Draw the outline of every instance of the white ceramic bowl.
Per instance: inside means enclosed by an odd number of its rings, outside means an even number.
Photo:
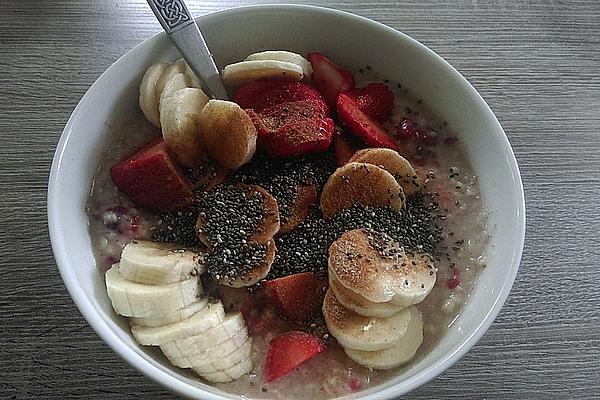
[[[304,6],[262,6],[232,9],[199,17],[198,22],[220,66],[241,59],[250,53],[264,49],[287,49],[304,54],[318,50],[350,68],[368,64],[384,76],[397,79],[430,105],[439,118],[445,120],[462,140],[480,180],[485,205],[490,212],[492,236],[488,250],[488,266],[482,273],[462,314],[432,351],[405,372],[390,381],[348,398],[391,399],[411,390],[435,377],[455,362],[471,348],[490,326],[508,295],[518,270],[523,245],[525,226],[524,196],[517,164],[507,138],[491,110],[472,86],[451,66],[428,48],[396,30],[364,18],[335,10]],[[49,225],[53,250],[64,282],[79,310],[102,339],[117,353],[138,370],[173,391],[186,396],[205,399],[236,398],[191,378],[166,363],[155,351],[136,345],[123,319],[116,316],[111,307],[102,278],[96,270],[88,233],[85,206],[91,182],[99,161],[99,151],[105,144],[107,123],[117,111],[124,112],[137,106],[137,87],[144,71],[153,61],[178,59],[178,53],[162,33],[147,40],[116,61],[91,87],[76,107],[63,132],[53,162],[49,185],[48,202]]]

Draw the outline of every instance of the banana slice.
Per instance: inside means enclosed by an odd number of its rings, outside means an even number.
[[[323,305],[323,315],[329,331],[336,339],[341,346],[358,350],[373,351],[386,349],[394,346],[405,336],[410,319],[411,313],[406,309],[388,318],[365,317],[343,307],[336,298],[332,290],[329,289],[326,294]]]
[[[370,301],[380,303],[389,302],[404,307],[419,303],[431,292],[436,280],[436,270],[430,257],[425,253],[407,254],[401,246],[386,234],[366,229],[359,229],[346,232],[331,245],[329,249],[328,267],[331,274],[346,288]]]
[[[253,60],[249,61],[244,61],[232,64],[226,66],[222,72],[222,79],[226,85],[234,87],[240,86],[252,81],[263,79],[282,79],[294,81],[300,81],[304,78],[303,68],[295,63],[273,60]]]
[[[159,313],[150,315],[146,317],[130,317],[129,321],[132,326],[157,327],[185,320],[204,308],[208,304],[208,300],[206,297],[202,297],[187,306],[169,313]]]
[[[249,116],[240,106],[233,102],[218,100],[209,100],[200,114],[199,121],[202,134],[206,147],[211,156],[223,167],[229,169],[236,169],[250,160],[256,151],[257,131]]]
[[[297,194],[292,205],[290,212],[285,222],[281,224],[279,233],[283,234],[291,231],[298,227],[306,218],[310,212],[312,205],[316,203],[318,198],[317,189],[314,185],[306,184],[308,185],[301,185],[297,187]]]
[[[257,193],[259,193],[264,200],[263,205],[264,211],[264,215],[255,231],[250,236],[250,240],[251,240],[259,244],[264,244],[273,238],[280,230],[280,219],[278,203],[274,197],[264,188],[258,185],[244,185],[246,197],[249,198]]]
[[[190,76],[185,73],[176,73],[170,77],[159,96],[159,109],[161,116],[163,111],[162,107],[164,100],[178,91],[185,88],[192,87],[192,80]]]
[[[253,361],[251,355],[238,364],[228,369],[216,372],[210,373],[197,373],[202,377],[208,381],[215,383],[225,383],[234,381],[238,379],[244,375],[252,371],[253,367]]]
[[[224,318],[224,309],[222,303],[210,303],[191,317],[181,321],[158,327],[154,327],[132,326],[131,331],[136,340],[143,345],[160,345],[164,343],[193,336],[205,331],[221,323]]]
[[[188,75],[191,81],[191,87],[197,88],[201,88],[202,86],[200,81],[196,75],[192,70],[186,62],[185,67],[185,71],[186,75]]]
[[[161,350],[168,358],[179,359],[197,356],[201,356],[210,350],[222,344],[227,341],[233,341],[237,347],[244,343],[248,335],[246,325],[241,313],[227,314],[221,323],[199,334],[185,338],[163,343],[160,346]],[[241,341],[233,338],[238,338],[241,331]]]
[[[212,346],[208,347],[206,351],[202,353],[190,355],[191,354],[181,357],[172,357],[163,351],[163,352],[167,358],[172,364],[181,368],[190,368],[201,365],[207,364],[225,357],[238,350],[249,338],[246,329],[241,329],[223,342]],[[203,340],[202,338],[203,334],[201,334],[196,337],[198,341]],[[184,347],[179,349],[182,353],[186,353],[187,349]],[[242,360],[240,358],[236,363]],[[212,373],[216,371],[208,371]]]
[[[339,303],[346,308],[360,315],[372,317],[386,318],[394,315],[403,310],[404,307],[396,305],[390,302],[382,303],[371,302],[360,295],[346,288],[336,279],[334,274],[329,274],[329,285]]]
[[[393,176],[383,169],[372,164],[351,162],[337,169],[328,179],[322,191],[320,203],[323,214],[327,220],[340,211],[351,207],[356,204],[361,204],[365,206],[389,206],[396,210],[400,210],[404,205],[404,195],[401,188]]]
[[[179,89],[161,100],[160,113],[160,119],[162,130],[162,135],[171,153],[180,164],[191,168],[198,166],[205,156],[205,148],[200,126],[200,112],[209,100],[208,96],[199,88],[186,88]],[[176,74],[172,79],[178,79],[177,77],[186,75],[180,74]],[[166,86],[163,94],[167,92]]]
[[[306,81],[310,81],[312,77],[312,67],[309,61],[305,58],[299,54],[287,51],[277,50],[279,51],[266,51],[250,54],[246,59],[246,61],[261,60],[273,60],[293,63],[301,67],[303,71],[304,79]]]
[[[160,127],[159,100],[159,94],[157,94],[157,84],[162,75],[169,65],[166,63],[157,63],[150,66],[146,71],[142,79],[139,90],[139,105],[146,118],[155,126]]]
[[[191,277],[204,273],[204,255],[191,250],[185,249],[175,244],[139,240],[135,240],[128,243],[123,250],[118,268],[120,273],[124,278],[137,283],[154,284],[168,284],[182,281]]]
[[[251,355],[252,349],[252,339],[248,338],[246,342],[241,346],[237,348],[232,352],[222,357],[215,357],[210,361],[203,364],[195,365],[192,367],[195,372],[201,375],[209,373],[213,373],[225,370],[231,369]]]
[[[119,272],[118,264],[114,264],[106,273],[105,277],[108,295],[111,300],[114,309],[119,315],[134,317],[146,317],[152,314],[165,313],[170,313],[180,309],[194,302],[203,291],[203,289],[197,278],[192,278],[179,282],[166,285],[151,285],[140,283],[135,283],[124,278]]]
[[[357,350],[348,348],[343,349],[350,358],[359,364],[372,369],[391,369],[406,363],[414,357],[423,340],[423,325],[421,315],[416,307],[412,306],[408,308],[411,316],[405,336],[401,339],[399,343],[390,348],[373,352]]]
[[[169,64],[161,75],[156,84],[156,95],[157,105],[160,106],[160,101],[161,95],[165,87],[170,80],[175,75],[182,73],[186,73],[187,69],[187,65],[183,59],[179,59]]]
[[[221,284],[236,288],[253,286],[267,276],[271,268],[271,266],[275,258],[276,250],[275,242],[271,239],[266,244],[265,256],[261,263],[252,267],[249,271],[242,275],[237,277],[233,280],[230,281],[227,277],[223,277],[220,281]]]
[[[150,66],[146,71],[142,79],[140,86],[140,90],[139,105],[148,120],[157,127],[161,128],[160,113],[160,105],[163,98],[167,97],[178,89],[185,87],[191,87],[200,88],[200,82],[182,58],[172,63],[157,63]],[[173,77],[180,74],[184,75],[173,78]],[[167,92],[163,95],[165,88]]]
[[[421,187],[420,180],[410,162],[403,157],[397,152],[391,149],[385,148],[368,148],[359,150],[352,156],[348,162],[354,162],[369,163],[384,169],[394,176],[404,191],[405,196],[409,196],[416,192],[420,191]]]

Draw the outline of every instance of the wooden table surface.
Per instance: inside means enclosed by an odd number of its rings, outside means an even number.
[[[401,30],[432,48],[466,76],[490,104],[509,136],[521,168],[526,193],[528,229],[522,265],[514,289],[494,325],[471,352],[444,374],[406,397],[437,399],[600,398],[600,278],[600,133],[600,1],[487,0],[329,1],[320,4],[366,16]],[[46,188],[53,153],[63,127],[77,102],[96,78],[123,53],[161,29],[143,0],[80,1],[18,1],[0,0],[0,399],[128,398],[165,399],[174,397],[125,363],[100,340],[77,311],[60,279],[50,246],[46,220]],[[203,2],[188,0],[195,15],[251,2],[238,0]]]

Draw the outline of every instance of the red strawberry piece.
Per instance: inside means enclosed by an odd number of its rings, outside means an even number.
[[[259,113],[262,124],[267,131],[271,132],[276,131],[285,125],[311,119],[325,118],[328,112],[328,108],[324,103],[312,100],[297,101],[282,103],[268,108]]]
[[[404,117],[396,126],[396,135],[399,139],[407,141],[413,140],[417,138],[418,134],[418,128],[414,122]]]
[[[352,74],[338,66],[322,54],[314,52],[315,53],[309,53],[307,57],[310,62],[313,69],[313,79],[317,87],[325,99],[327,103],[332,109],[335,108],[338,96],[341,92],[350,90],[354,88],[354,80]]]
[[[360,109],[369,116],[379,122],[385,122],[390,117],[394,107],[394,96],[392,91],[383,83],[370,83],[364,88],[354,89],[346,93],[352,98]]]
[[[436,131],[430,128],[419,127],[418,125],[411,120],[407,118],[403,118],[396,126],[396,136],[400,139],[407,141],[416,140],[424,144],[428,144],[430,145],[435,144],[438,135]]]
[[[307,153],[316,152],[322,152],[328,149],[331,144],[333,136],[334,124],[333,120],[329,118],[316,118],[288,124],[283,126],[276,131],[270,133],[264,140],[264,147],[269,156],[275,158],[279,158],[302,155]]]
[[[160,212],[167,212],[185,209],[194,203],[194,197],[190,183],[168,152],[165,144],[161,138],[150,143],[127,159],[112,167],[111,172],[112,179],[119,190],[125,194],[138,206],[142,208]]]
[[[279,329],[279,317],[273,308],[268,306],[263,299],[258,299],[251,297],[243,303],[240,309],[251,334],[259,335],[263,335],[275,329]]]
[[[326,110],[326,114],[329,115],[329,110],[321,94],[314,87],[304,83],[274,80],[261,80],[248,83],[237,90],[234,96],[234,101],[239,104],[241,108],[252,109],[259,113],[265,109],[279,104],[296,101],[305,100],[310,100],[320,103]]]
[[[287,374],[304,362],[318,354],[326,350],[326,346],[321,340],[314,336],[300,331],[290,331],[274,338],[269,344],[264,369],[264,378],[266,382],[271,382]]]
[[[358,149],[353,145],[345,138],[340,131],[339,133],[335,135],[334,142],[334,147],[337,165],[338,167],[343,165],[347,163],[348,161],[354,154]]]
[[[312,272],[303,272],[267,281],[262,284],[269,299],[279,310],[282,314],[291,320],[300,322],[309,321],[316,315],[321,308],[326,283],[324,279],[320,278]]]
[[[251,119],[253,123],[257,130],[257,134],[259,139],[259,146],[260,144],[260,139],[266,136],[270,133],[268,129],[262,121],[260,114],[259,114],[252,109],[245,109],[246,112]]]
[[[310,152],[320,152],[326,150],[332,142],[333,121],[326,117],[328,109],[324,102],[312,100],[302,100],[291,102],[283,103],[267,108],[258,114],[249,108],[247,111],[258,131],[259,143],[259,149],[266,152],[274,158],[300,155]]]
[[[398,150],[398,146],[394,141],[377,122],[372,119],[360,109],[353,99],[346,93],[340,93],[337,103],[337,109],[339,118],[350,130],[356,136],[363,139],[368,146],[389,148],[394,150]]]

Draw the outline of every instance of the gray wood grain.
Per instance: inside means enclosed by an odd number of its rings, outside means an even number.
[[[512,294],[492,328],[468,355],[443,375],[406,397],[430,399],[474,398],[546,398],[581,399],[600,398],[600,295],[598,273],[600,250],[600,1],[427,0],[362,2],[329,0],[317,3],[357,13],[402,30],[435,50],[463,73],[485,97],[507,131],[521,167],[526,191],[528,230],[523,263]],[[46,220],[46,186],[54,148],[69,114],[89,86],[116,58],[160,29],[144,1],[1,1],[0,6],[0,375],[0,398],[29,399],[99,398],[110,399],[134,398],[161,399],[174,397],[124,363],[89,328],[72,303],[60,279],[49,244]],[[215,2],[188,1],[195,15],[255,1],[232,0]]]

